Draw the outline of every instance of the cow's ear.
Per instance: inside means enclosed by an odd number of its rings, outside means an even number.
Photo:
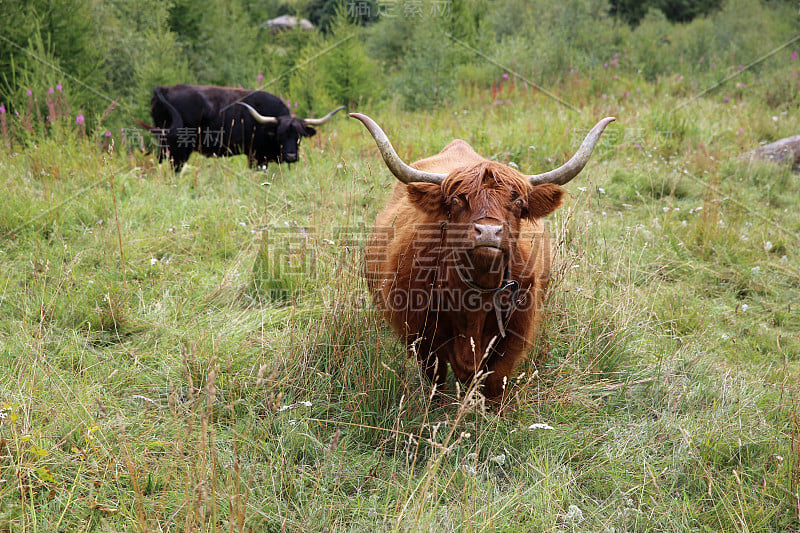
[[[318,131],[316,129],[310,126],[306,125],[304,128],[303,136],[307,137],[311,137],[315,135]]]
[[[527,196],[527,202],[528,206],[525,215],[530,218],[542,218],[554,212],[561,205],[564,191],[560,186],[553,184],[542,184],[531,187]]]
[[[411,202],[421,210],[429,214],[438,214],[444,211],[442,187],[438,184],[419,182],[407,184],[408,195]]]

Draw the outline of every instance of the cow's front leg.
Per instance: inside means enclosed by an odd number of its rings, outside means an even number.
[[[505,410],[511,385],[510,380],[517,365],[523,358],[530,345],[523,338],[515,337],[504,341],[499,345],[488,361],[486,367],[488,375],[484,383],[484,394],[488,403],[497,409],[502,416]]]

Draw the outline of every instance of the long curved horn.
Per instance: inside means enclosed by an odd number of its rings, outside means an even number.
[[[247,108],[254,119],[260,123],[265,124],[277,124],[279,120],[275,117],[267,116],[262,115],[251,106],[246,103],[242,102],[237,102],[237,104],[241,105]]]
[[[601,135],[608,124],[615,120],[615,117],[606,117],[596,124],[588,134],[574,156],[562,166],[553,170],[540,174],[528,175],[527,177],[532,185],[536,185],[546,183],[552,183],[560,185],[564,185],[580,173],[588,161]]]
[[[329,120],[336,113],[346,108],[344,106],[340,106],[321,118],[313,119],[309,118],[303,119],[306,124],[310,125],[315,126],[323,124]]]
[[[386,165],[395,177],[402,182],[407,184],[415,182],[424,182],[437,184],[441,184],[447,174],[432,173],[421,171],[413,168],[402,161],[397,154],[388,138],[381,128],[368,116],[358,113],[350,113],[350,117],[360,120],[366,126],[376,143]]]

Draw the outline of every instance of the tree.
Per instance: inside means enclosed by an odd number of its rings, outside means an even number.
[[[90,0],[9,0],[3,2],[4,16],[0,18],[0,79],[0,99],[13,103],[28,90],[41,91],[53,86],[56,80],[70,85],[71,95],[78,104],[91,105],[97,100],[92,91],[102,88],[104,77],[103,62],[103,48],[98,46],[97,20]]]

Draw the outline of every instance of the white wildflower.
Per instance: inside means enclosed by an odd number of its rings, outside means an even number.
[[[770,241],[766,241],[764,244],[764,250],[768,252],[773,248],[773,243]]]
[[[606,193],[605,189],[598,187],[597,189],[600,194],[606,194]]]
[[[580,522],[584,520],[584,516],[582,510],[574,504],[569,506],[566,515],[562,515],[565,519],[573,522]]]
[[[784,255],[780,258],[779,262],[782,264],[787,264],[788,262],[788,257],[785,255]]]
[[[150,264],[153,265],[157,264],[159,261],[158,259],[153,257],[153,258],[150,259]]]
[[[743,312],[745,312],[747,311],[749,307],[748,304],[742,304],[741,308]]]
[[[554,428],[548,424],[546,423],[533,423],[527,428],[530,430],[535,430],[539,429],[546,430],[553,430]]]
[[[295,409],[301,407],[301,406],[310,407],[313,405],[310,401],[303,401],[301,402],[295,403],[281,406],[278,410],[278,412],[283,412],[283,411]]]
[[[758,266],[751,268],[751,274],[756,275],[758,275],[760,272],[760,267]]]
[[[498,455],[490,458],[490,460],[500,466],[501,466],[505,465],[506,459],[506,455],[504,454],[500,454]]]

